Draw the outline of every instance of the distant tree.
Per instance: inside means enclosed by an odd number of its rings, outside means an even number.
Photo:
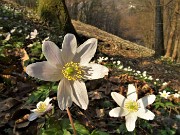
[[[179,63],[180,63],[180,45],[179,45],[177,47],[177,58],[176,62]],[[178,43],[178,44],[180,44],[180,38]]]
[[[180,60],[180,55],[179,54],[180,53],[180,50],[179,49],[180,49],[180,47],[178,45],[180,44],[180,39],[179,39],[180,38],[178,34],[177,33],[175,38],[174,48],[172,53],[172,57],[171,58],[172,58],[172,61],[175,61],[176,58],[177,58],[177,61],[178,63],[180,62],[179,60]],[[179,55],[179,56],[178,55]],[[179,57],[179,58],[178,58]]]
[[[173,12],[171,21],[170,26],[169,36],[167,42],[167,46],[166,53],[164,57],[172,57],[172,61],[173,60],[175,59],[177,55],[178,47],[179,38],[177,30],[178,20],[179,2],[180,4],[179,0],[175,0],[175,6]]]
[[[120,15],[117,10],[116,7],[117,6],[114,1],[115,0],[81,0],[77,3],[74,3],[74,7],[73,6],[69,7],[69,8],[75,17],[74,18],[88,24],[93,25],[101,29],[114,34],[118,34],[120,31],[119,27],[118,26],[120,21]],[[74,9],[74,10],[74,12],[71,10]]]
[[[38,0],[10,0],[13,1],[21,5],[33,8],[36,6],[36,1]]]
[[[163,13],[162,15],[163,5],[161,4],[161,0],[155,0],[155,44],[154,42],[155,48],[155,55],[156,57],[163,56],[164,54],[164,39],[163,24]]]
[[[50,24],[58,24],[58,25],[59,28],[56,30],[62,33],[72,33],[76,35],[77,36],[76,30],[72,24],[71,19],[68,12],[65,2],[65,0],[38,0],[38,14],[39,14],[41,19],[46,22]]]

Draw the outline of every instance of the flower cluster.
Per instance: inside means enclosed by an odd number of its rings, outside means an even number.
[[[163,92],[159,92],[161,98],[162,97],[166,99],[168,99],[171,95],[171,94],[170,92],[166,92],[166,90],[163,90]],[[179,98],[180,96],[180,94],[179,93],[176,93],[172,94],[172,95],[174,98]]]
[[[58,104],[60,109],[62,110],[66,109],[71,106],[73,102],[83,109],[87,109],[89,101],[87,92],[85,84],[83,81],[89,79],[89,80],[102,78],[106,75],[108,75],[108,68],[102,65],[93,63],[89,63],[96,51],[97,45],[97,41],[94,37],[88,40],[78,47],[77,46],[77,42],[75,36],[72,34],[67,34],[64,38],[63,44],[62,45],[62,49],[59,49],[53,42],[49,41],[44,41],[42,46],[42,50],[45,57],[46,57],[47,61],[39,62],[28,65],[26,69],[26,73],[31,76],[42,80],[49,81],[60,81],[58,86],[57,95]],[[135,127],[135,123],[138,117],[143,119],[150,120],[154,119],[154,114],[145,107],[153,103],[155,99],[155,95],[149,95],[144,97],[137,100],[137,95],[135,86],[133,84],[129,84],[128,87],[127,98],[120,94],[112,91],[111,96],[120,107],[117,107],[111,110],[109,113],[110,116],[115,117],[125,116],[126,122],[126,126],[128,131],[133,131]],[[47,98],[44,102],[40,101],[37,105],[37,108],[33,110],[29,117],[29,121],[32,121],[38,117],[44,114],[53,108],[52,104],[50,104],[51,99]],[[108,58],[100,57],[97,62],[100,63],[103,61],[108,60]],[[120,61],[116,61],[112,62],[118,66],[122,66]],[[146,72],[143,72],[142,76],[146,77]],[[128,72],[130,68],[127,68]]]
[[[119,61],[113,61],[113,63],[117,69],[123,69],[123,63],[122,65],[121,61],[117,60]]]

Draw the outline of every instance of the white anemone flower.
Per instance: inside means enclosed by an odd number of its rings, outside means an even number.
[[[16,31],[17,27],[14,27],[10,32],[10,33],[14,33]]]
[[[162,84],[164,86],[168,84],[169,83],[165,82]]]
[[[11,34],[9,33],[7,33],[7,37],[6,35],[5,41],[9,41],[11,37]]]
[[[141,74],[141,71],[135,71],[139,74]]]
[[[35,39],[38,34],[38,32],[35,28],[34,31],[30,33],[30,39]]]
[[[100,63],[104,61],[104,57],[100,57],[97,59],[98,63]]]
[[[180,94],[179,93],[175,93],[174,95],[173,93],[174,98],[179,98],[180,96]]]
[[[143,77],[146,77],[147,76],[147,72],[145,71],[142,73]]]
[[[148,77],[149,80],[153,80],[153,77],[151,76]]]
[[[166,92],[165,89],[163,92],[159,92],[161,98],[162,97],[166,99],[170,96],[170,92]]]
[[[75,36],[72,34],[66,34],[63,41],[61,51],[53,42],[49,41],[45,41],[42,46],[42,50],[47,60],[48,61],[39,62],[28,65],[26,69],[27,74],[33,77],[38,78],[42,80],[49,81],[57,81],[61,80],[58,86],[57,97],[59,108],[62,110],[66,109],[66,108],[71,106],[73,102],[83,109],[86,110],[89,102],[88,97],[87,90],[85,84],[82,80],[89,80],[102,78],[106,75],[108,75],[108,68],[102,65],[93,63],[89,63],[96,51],[97,47],[97,39],[93,38],[90,39],[85,42],[77,48],[77,42]]]
[[[52,104],[50,104],[50,102],[52,99],[51,100],[48,96],[43,103],[43,101],[38,102],[36,106],[37,106],[37,108],[30,111],[34,112],[30,114],[28,120],[31,121],[35,120],[36,118],[42,115],[43,115],[49,111],[53,108]]]
[[[97,59],[98,63],[100,63],[104,61],[108,60],[108,57],[100,57]]]
[[[109,112],[109,115],[112,117],[118,117],[125,116],[126,123],[126,127],[129,132],[133,131],[135,127],[135,123],[138,117],[147,120],[153,120],[155,116],[150,110],[146,109],[146,105],[147,106],[151,104],[155,101],[156,96],[154,95],[148,95],[144,97],[137,100],[137,95],[135,86],[133,84],[129,84],[128,87],[127,98],[126,98],[122,95],[118,93],[114,92],[111,93],[112,98],[116,101],[115,102],[121,107],[117,107],[113,109]]]
[[[108,60],[108,57],[105,57],[104,60]]]
[[[117,68],[119,69],[123,69],[123,65],[121,65]]]
[[[120,65],[121,63],[122,62],[118,60],[117,63],[117,65]]]

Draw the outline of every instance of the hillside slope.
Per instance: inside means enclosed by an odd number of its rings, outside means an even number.
[[[152,78],[158,78],[165,82],[165,81],[169,82],[170,80],[170,85],[175,89],[180,90],[180,78],[179,73],[180,69],[180,65],[174,64],[169,64],[165,63],[159,59],[156,59],[153,57],[154,51],[145,47],[132,42],[128,41],[109,33],[99,29],[96,27],[86,24],[83,23],[79,21],[72,20],[74,26],[78,33],[79,34],[88,38],[92,38],[93,37],[98,39],[99,49],[100,52],[110,57],[114,57],[116,59],[121,61],[124,65],[126,67],[130,66],[131,68],[142,71],[146,71],[154,77]]]
[[[96,27],[87,24],[81,23],[83,22],[72,20],[73,24],[78,33],[85,36],[90,38],[91,37],[97,38],[99,41],[103,41],[104,43],[103,42],[104,47],[103,48],[103,52],[108,54],[115,55],[121,55],[125,57],[132,58],[148,57],[153,56],[154,52],[154,51],[145,47],[141,46],[137,44],[123,39],[119,37],[104,31],[99,29]]]

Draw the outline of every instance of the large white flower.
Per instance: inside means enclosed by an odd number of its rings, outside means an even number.
[[[31,121],[35,120],[36,118],[40,116],[45,114],[45,113],[49,111],[53,108],[52,104],[50,104],[50,102],[52,99],[51,100],[48,96],[43,103],[43,101],[38,102],[36,106],[37,108],[30,111],[34,112],[30,114],[28,120]]]
[[[135,127],[135,123],[137,119],[137,117],[147,120],[153,120],[155,115],[150,111],[147,108],[146,110],[146,106],[150,105],[151,104],[155,101],[155,95],[149,95],[139,99],[140,100],[137,100],[137,96],[136,89],[133,84],[129,84],[128,87],[127,98],[126,98],[120,94],[115,92],[112,92],[111,95],[112,97],[115,101],[120,107],[117,107],[113,109],[109,112],[109,115],[112,117],[118,117],[125,116],[126,122],[126,127],[128,131],[133,131]]]
[[[89,63],[96,51],[97,47],[97,39],[93,38],[90,39],[85,42],[77,48],[77,42],[75,36],[72,34],[66,34],[64,38],[64,40],[62,44],[62,50],[59,49],[53,42],[49,41],[45,41],[42,46],[42,50],[47,60],[48,61],[39,62],[28,65],[26,69],[27,74],[33,77],[38,78],[42,80],[49,81],[56,81],[61,80],[58,87],[57,96],[58,104],[61,110],[63,110],[72,105],[72,102],[76,103],[79,106],[83,109],[87,109],[88,103],[89,103],[88,96],[85,84],[82,79],[89,79],[89,80],[102,78],[106,75],[108,74],[108,68],[99,64]]]

